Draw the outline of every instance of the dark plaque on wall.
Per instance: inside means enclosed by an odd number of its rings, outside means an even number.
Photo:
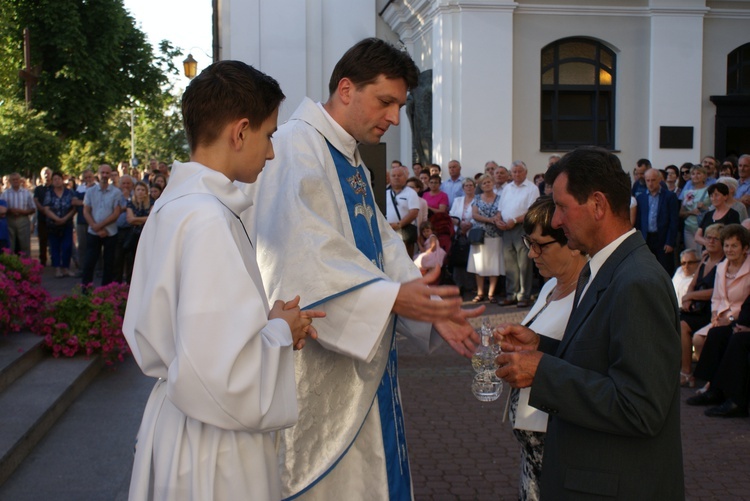
[[[693,149],[693,127],[673,126],[660,126],[660,148],[665,149]]]

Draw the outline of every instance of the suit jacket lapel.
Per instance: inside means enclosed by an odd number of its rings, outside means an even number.
[[[595,276],[593,281],[568,320],[565,332],[557,351],[556,356],[561,357],[585,321],[598,303],[600,297],[610,284],[615,270],[624,259],[637,248],[646,244],[640,232],[636,232],[624,241],[620,245],[604,263]]]

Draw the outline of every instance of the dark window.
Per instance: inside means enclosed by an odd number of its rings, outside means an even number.
[[[727,95],[746,95],[750,94],[750,42],[737,48],[728,55],[727,66]]]
[[[583,145],[595,145],[614,150],[614,126],[616,63],[616,54],[602,43],[586,38],[566,38],[552,43],[541,50],[541,150],[567,150]]]

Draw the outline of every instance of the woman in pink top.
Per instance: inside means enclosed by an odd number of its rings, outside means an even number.
[[[748,251],[750,247],[750,232],[738,224],[730,224],[723,228],[720,235],[726,259],[717,265],[717,269],[714,288],[711,301],[711,307],[712,319],[710,324],[697,331],[693,339],[695,350],[699,356],[709,328],[725,325],[730,325],[738,316],[743,303],[750,293],[750,259],[748,259]]]
[[[444,213],[448,213],[449,200],[447,194],[441,191],[440,192],[441,180],[439,175],[434,175],[429,178],[428,186],[429,190],[425,192],[422,196],[427,202],[429,212],[430,216],[437,212]]]

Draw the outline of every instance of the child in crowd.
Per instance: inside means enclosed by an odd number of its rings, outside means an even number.
[[[428,270],[435,267],[442,267],[446,254],[445,250],[440,247],[437,236],[434,234],[432,225],[428,220],[420,224],[419,229],[418,244],[420,252],[414,260],[415,263],[423,274]]]
[[[190,83],[182,98],[183,120],[191,152],[191,162],[175,165],[168,185],[153,207],[140,237],[123,329],[135,358],[146,375],[159,378],[147,402],[138,436],[129,499],[145,500],[280,499],[281,489],[273,432],[294,424],[298,417],[293,350],[302,348],[306,336],[316,337],[311,318],[324,316],[316,311],[300,312],[298,297],[269,306],[260,275],[253,246],[239,216],[252,202],[233,182],[254,183],[268,159],[274,158],[271,136],[276,129],[278,109],[284,96],[276,80],[239,61],[223,61],[212,64]]]

